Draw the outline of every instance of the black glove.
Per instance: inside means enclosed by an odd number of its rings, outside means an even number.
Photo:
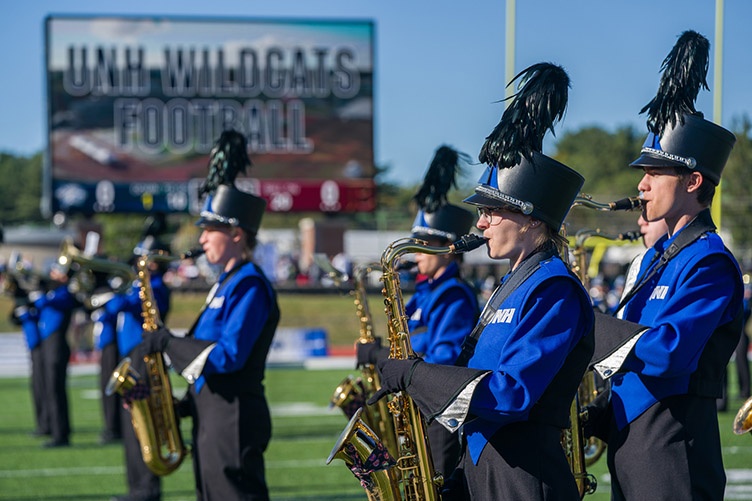
[[[404,359],[393,359],[387,358],[378,362],[378,370],[381,377],[381,387],[367,402],[368,405],[372,405],[386,395],[406,390],[410,383],[411,378],[416,366],[424,361],[420,358]]]
[[[10,310],[9,318],[9,322],[14,325],[17,326],[21,326],[22,322],[20,318],[16,315],[16,309],[14,308]]]
[[[586,438],[595,437],[607,442],[613,410],[610,404],[610,392],[608,389],[599,393],[594,400],[583,408],[583,422],[582,420],[583,433]]]
[[[134,356],[138,358],[142,358],[146,355],[158,352],[163,352],[166,348],[169,342],[173,337],[169,330],[164,327],[160,327],[155,331],[143,333],[143,339],[141,343],[134,348]]]
[[[187,391],[186,394],[180,400],[176,399],[173,400],[174,404],[175,412],[179,418],[185,418],[192,417],[191,404],[189,394]]]
[[[165,351],[169,342],[172,338],[172,334],[168,328],[164,327],[161,327],[156,330],[151,332],[144,332],[144,337],[143,343],[150,351],[147,353],[153,353]]]
[[[356,369],[365,365],[375,365],[379,359],[378,355],[382,350],[382,339],[377,336],[373,342],[356,342],[356,358],[357,362]]]

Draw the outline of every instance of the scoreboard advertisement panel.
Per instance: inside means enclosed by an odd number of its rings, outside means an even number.
[[[375,209],[373,127],[373,22],[368,20],[264,20],[160,17],[49,16],[46,21],[48,138],[43,207],[46,212],[197,212],[201,206],[196,191],[206,175],[209,151],[223,130],[233,128],[246,134],[253,166],[235,185],[266,199],[271,212],[366,212]]]

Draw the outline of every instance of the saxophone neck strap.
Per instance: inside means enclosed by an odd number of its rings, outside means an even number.
[[[656,252],[648,266],[649,272],[642,277],[640,279],[622,299],[615,311],[620,311],[650,279],[683,249],[698,239],[704,234],[716,231],[716,227],[712,221],[711,214],[709,209],[703,209],[690,223],[690,224],[679,233],[676,238],[661,255]],[[656,260],[660,261],[656,264],[654,264]]]
[[[498,286],[486,304],[474,329],[464,340],[461,352],[454,365],[462,367],[466,367],[475,350],[477,344],[483,330],[493,317],[499,307],[509,296],[516,289],[538,270],[542,262],[551,258],[557,254],[554,245],[548,245],[535,252],[523,261],[518,268],[514,269],[503,283]]]

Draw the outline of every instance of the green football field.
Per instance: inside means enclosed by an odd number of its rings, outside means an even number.
[[[124,493],[125,485],[122,447],[118,444],[103,446],[98,444],[101,422],[96,375],[71,376],[69,383],[73,431],[71,448],[47,450],[40,448],[44,439],[31,437],[32,415],[27,378],[0,378],[0,394],[3,400],[0,411],[0,500],[106,500],[113,495]],[[268,479],[273,500],[344,500],[367,499],[360,486],[339,459],[326,466],[326,460],[347,420],[339,409],[329,409],[328,402],[334,388],[344,376],[357,371],[342,369],[315,370],[272,368],[267,373],[267,391],[272,409],[274,435],[266,456]],[[731,422],[742,401],[732,398],[729,412],[719,414],[725,460],[729,478],[726,499],[752,499],[752,436],[734,436],[731,431]],[[191,465],[188,458],[176,472],[163,479],[164,501],[194,500]],[[607,500],[609,483],[604,458],[589,469],[598,479],[599,488],[595,494],[586,496],[588,500]],[[184,391],[185,384],[177,377],[174,381],[176,395]],[[190,422],[183,421],[183,438],[189,437]]]

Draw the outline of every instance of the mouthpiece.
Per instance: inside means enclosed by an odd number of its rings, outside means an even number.
[[[634,241],[639,239],[642,237],[641,233],[637,230],[631,230],[633,231],[628,231],[621,234],[620,233],[620,238],[621,240],[625,240]]]
[[[640,208],[642,203],[640,197],[628,197],[609,203],[610,209],[613,211],[618,211],[623,210],[627,211],[635,209]]]
[[[204,254],[204,252],[203,248],[199,247],[188,250],[180,256],[180,259],[189,259],[198,257],[203,254]]]
[[[478,248],[486,243],[487,239],[476,234],[466,234],[449,246],[451,247],[452,253],[457,254],[469,252]]]

